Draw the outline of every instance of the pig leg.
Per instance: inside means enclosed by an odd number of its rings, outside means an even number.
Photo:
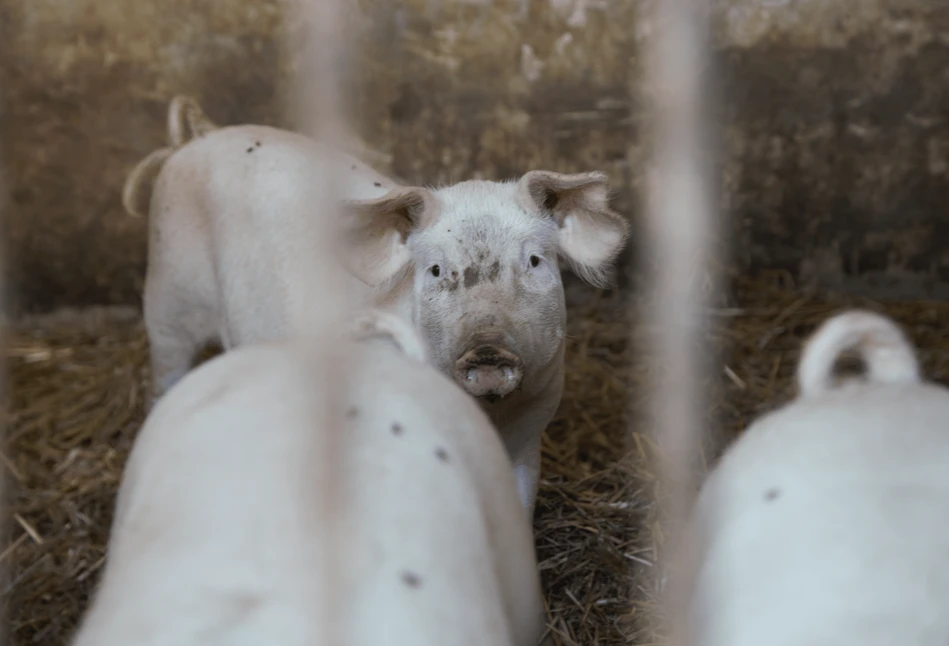
[[[530,519],[532,520],[539,486],[539,478],[541,467],[541,451],[542,435],[552,414],[548,412],[556,408],[557,400],[552,396],[549,402],[542,402],[518,417],[510,417],[502,420],[492,419],[500,432],[510,459],[516,481],[518,496]],[[536,413],[540,408],[540,416]]]
[[[537,494],[539,487],[540,459],[540,445],[521,452],[513,462],[514,471],[519,497],[527,512],[529,518],[533,517]]]
[[[152,382],[150,408],[168,390],[189,372],[202,345],[195,342],[194,338],[179,331],[172,331],[165,329],[150,330],[148,335],[151,353],[151,372]]]
[[[168,291],[145,290],[145,321],[150,348],[152,381],[149,405],[149,410],[160,397],[172,387],[191,370],[200,352],[208,343],[218,341],[213,324],[215,320],[213,313],[200,304],[192,304],[177,296],[168,298]]]
[[[558,376],[549,388],[536,399],[519,402],[513,411],[506,410],[491,416],[503,440],[513,468],[520,499],[530,519],[532,520],[539,486],[539,478],[541,470],[541,450],[543,433],[555,414],[560,402],[562,380]]]
[[[523,505],[526,508],[530,506],[532,495],[531,475],[526,466],[522,464],[514,466],[514,472],[517,485],[518,494]]]

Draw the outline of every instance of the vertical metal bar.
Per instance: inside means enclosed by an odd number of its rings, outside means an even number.
[[[703,344],[708,324],[707,307],[708,290],[716,288],[713,237],[717,215],[705,174],[707,116],[710,110],[704,91],[703,67],[707,57],[707,8],[702,0],[657,0],[648,18],[653,26],[646,51],[646,88],[650,99],[652,134],[652,158],[646,185],[646,229],[643,250],[650,278],[645,310],[652,334],[649,357],[651,381],[650,418],[659,451],[660,513],[667,527],[664,554],[676,553],[674,546],[683,540],[692,494],[697,480],[693,460],[698,453],[705,426],[706,398],[702,388],[708,383],[708,354]],[[686,563],[670,563],[665,557],[660,571],[670,573],[670,581],[662,588],[662,610],[670,630],[667,642],[679,646],[689,643],[684,589],[675,583],[675,574],[690,566]]]
[[[311,187],[304,187],[312,201],[312,243],[311,266],[306,276],[308,283],[302,293],[307,303],[307,332],[314,344],[312,374],[323,370],[319,380],[327,388],[313,394],[312,404],[316,425],[313,441],[317,463],[313,465],[313,478],[309,481],[319,499],[312,515],[312,528],[329,536],[328,542],[319,546],[322,552],[317,555],[315,602],[322,606],[314,609],[313,625],[319,630],[318,644],[344,646],[346,629],[340,624],[346,605],[340,569],[341,529],[341,510],[346,491],[345,473],[341,467],[345,457],[341,437],[342,427],[341,404],[347,401],[348,363],[334,348],[333,335],[338,334],[350,304],[349,295],[341,289],[340,270],[332,249],[339,196],[336,164],[328,163],[313,175]],[[296,66],[295,78],[288,90],[289,108],[295,128],[314,139],[338,144],[345,131],[342,115],[339,64],[344,40],[343,5],[339,0],[291,0],[286,3],[286,55]]]
[[[8,375],[7,371],[9,311],[7,277],[7,241],[5,237],[0,237],[0,399],[5,405],[8,400],[7,395]],[[0,141],[0,231],[6,232],[9,205],[6,184],[5,169],[2,156],[3,147]],[[7,469],[1,469],[0,474],[0,509],[9,510],[7,498],[8,492]],[[0,646],[6,644],[9,637],[8,619],[5,612],[0,619]],[[7,418],[5,414],[0,422],[0,435],[3,439],[0,450],[7,452]],[[3,513],[0,517],[0,535],[7,543],[9,527],[7,515]],[[7,582],[7,558],[0,565],[0,581]]]

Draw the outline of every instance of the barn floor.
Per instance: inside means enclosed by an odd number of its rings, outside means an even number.
[[[1,457],[11,486],[13,519],[7,544],[0,551],[0,558],[9,568],[1,587],[13,645],[40,644],[56,646],[66,643],[101,570],[114,497],[128,449],[141,422],[147,347],[139,318],[91,311],[14,330],[10,342],[9,442]],[[561,411],[546,435],[543,481],[536,517],[536,540],[549,604],[551,626],[561,645],[651,644],[651,623],[646,620],[653,596],[649,577],[657,535],[650,520],[653,474],[645,455],[645,429],[625,442],[628,413],[635,415],[644,403],[634,387],[646,377],[631,342],[629,319],[620,295],[586,293],[571,305],[566,390]],[[883,309],[904,325],[918,346],[928,377],[949,382],[949,303],[891,302],[881,306],[862,300],[812,297],[794,289],[780,276],[764,276],[736,284],[736,308],[718,312],[723,365],[710,417],[732,436],[760,413],[786,400],[793,392],[790,380],[802,338],[831,313],[848,303]]]

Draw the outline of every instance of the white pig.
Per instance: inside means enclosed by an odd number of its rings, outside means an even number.
[[[203,346],[217,342],[227,349],[250,343],[280,339],[306,332],[306,311],[312,306],[309,275],[327,265],[314,258],[319,229],[316,175],[332,170],[345,171],[345,182],[339,189],[340,197],[383,196],[395,184],[351,156],[294,133],[264,126],[215,127],[192,99],[178,96],[171,104],[168,117],[169,139],[175,147],[156,150],[140,162],[129,175],[123,190],[123,202],[129,215],[149,215],[148,266],[143,296],[144,316],[151,349],[152,399],[156,399],[190,370]],[[370,291],[356,279],[350,279],[350,291]]]
[[[411,318],[421,331],[430,361],[479,400],[499,430],[512,459],[525,508],[532,514],[539,481],[541,435],[558,409],[564,381],[565,308],[560,266],[563,261],[591,284],[601,285],[629,234],[626,220],[610,209],[607,176],[596,172],[569,175],[531,170],[515,182],[467,181],[439,189],[399,186],[370,169],[296,134],[261,126],[246,125],[206,130],[170,155],[131,175],[129,195],[143,195],[147,177],[157,175],[150,207],[151,235],[144,312],[152,346],[153,380],[157,397],[190,368],[198,345],[219,338],[226,349],[247,342],[284,336],[300,320],[287,300],[307,274],[296,257],[307,253],[307,224],[314,208],[305,188],[327,158],[350,173],[350,183],[342,187],[348,203],[343,222],[349,233],[342,260],[358,280],[349,286],[368,304]]]
[[[72,646],[257,646],[265,643],[286,646],[535,646],[544,634],[545,615],[530,524],[525,518],[504,448],[485,413],[456,385],[418,357],[422,342],[401,318],[360,318],[359,341],[339,341],[327,352],[301,339],[248,346],[223,354],[191,372],[157,402],[136,439],[120,485],[104,573]],[[326,368],[346,363],[348,400],[336,400],[339,453],[335,463],[342,480],[331,492],[314,490],[315,469],[326,462],[317,442],[333,429],[320,428],[323,417],[312,393],[325,391],[336,373]],[[337,630],[348,639],[342,644],[324,642],[318,612],[330,599],[338,603]],[[328,493],[335,497],[343,540],[333,541],[318,501]],[[320,558],[328,556],[336,567],[338,585],[328,580]]]
[[[627,222],[609,208],[607,179],[601,172],[569,175],[533,170],[515,182],[469,181],[436,190],[416,187],[397,188],[382,198],[348,205],[354,243],[350,266],[354,274],[376,289],[377,304],[393,303],[418,325],[427,344],[430,360],[480,401],[500,431],[514,464],[524,505],[532,512],[538,486],[541,436],[559,406],[564,380],[565,308],[559,263],[562,259],[590,282],[601,285],[606,271],[624,244],[628,230]]]
[[[697,646],[893,646],[943,646],[949,642],[949,500],[949,390],[921,380],[914,351],[899,328],[884,316],[855,309],[827,320],[807,342],[797,372],[799,398],[756,421],[727,452],[704,484],[693,516],[696,531],[691,554],[699,566],[685,590],[692,590],[692,641]],[[834,365],[844,350],[857,349],[866,364],[866,378],[835,384]]]

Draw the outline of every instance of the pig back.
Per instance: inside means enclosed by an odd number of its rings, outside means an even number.
[[[853,384],[816,397],[802,398],[754,423],[729,450],[703,486],[694,517],[695,527],[707,542],[700,555],[693,600],[695,644],[702,646],[750,646],[754,644],[830,646],[834,644],[932,646],[949,642],[949,516],[944,512],[949,496],[949,392],[938,386],[918,382],[899,384]]]
[[[72,646],[117,646],[131,643],[190,646],[205,643],[236,644],[253,643],[254,637],[286,644],[312,644],[319,633],[307,620],[307,614],[323,603],[320,564],[314,553],[325,543],[310,508],[315,495],[307,486],[315,459],[312,438],[312,387],[318,388],[301,358],[288,359],[278,346],[247,346],[224,354],[196,368],[173,387],[152,410],[138,434],[123,471],[102,579]]]
[[[351,361],[353,391],[348,402],[336,402],[344,423],[339,470],[343,479],[332,494],[340,497],[346,539],[331,557],[342,575],[344,591],[327,582],[318,557],[329,545],[326,519],[315,515],[314,472],[324,460],[314,438],[331,430],[319,427],[313,394],[327,388],[323,371],[315,371],[313,350],[299,342],[241,347],[197,368],[161,399],[142,429],[126,465],[101,587],[75,644],[198,644],[212,631],[222,644],[265,643],[253,639],[313,646],[320,632],[313,612],[331,598],[344,598],[343,628],[355,643],[392,643],[396,633],[412,644],[532,644],[542,626],[543,610],[530,530],[523,516],[504,451],[481,411],[437,371],[382,344],[339,345],[329,361]]]
[[[375,197],[385,193],[392,182],[350,155],[296,133],[264,126],[244,125],[217,129],[189,142],[170,157],[158,179],[158,201],[150,246],[150,271],[176,274],[186,287],[191,276],[217,281],[214,287],[201,287],[204,297],[223,306],[223,336],[228,347],[277,339],[306,332],[322,306],[323,281],[339,284],[360,303],[371,299],[371,289],[327,259],[341,249],[328,235],[325,219],[333,216],[332,204],[326,203],[322,181],[331,180],[337,200]],[[176,268],[186,263],[200,265],[184,273]],[[323,279],[329,268],[338,269],[336,277]]]
[[[413,635],[412,644],[489,644],[535,645],[541,633],[544,616],[531,529],[519,502],[511,464],[496,431],[480,407],[437,370],[391,349],[373,349],[368,345],[359,354],[350,402],[352,440],[346,462],[349,505],[353,511],[347,520],[355,554],[349,579],[354,591],[350,628],[360,644],[388,643],[386,637],[393,634]]]

